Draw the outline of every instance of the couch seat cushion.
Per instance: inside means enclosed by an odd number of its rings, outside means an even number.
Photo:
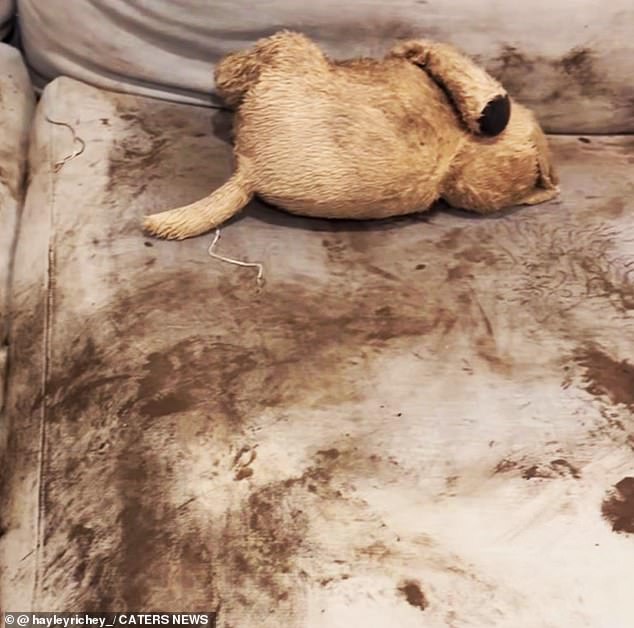
[[[14,339],[8,409],[15,432],[3,546],[19,547],[20,563],[5,566],[3,607],[56,610],[218,609],[218,626],[363,627],[626,626],[634,614],[634,523],[632,519],[634,374],[632,137],[553,138],[564,193],[556,202],[484,219],[444,209],[408,219],[371,223],[330,222],[292,217],[257,203],[222,231],[219,253],[265,264],[265,286],[258,290],[253,269],[227,265],[206,255],[212,235],[178,243],[150,240],[139,231],[141,215],[194,200],[224,181],[231,168],[225,113],[104,92],[64,78],[46,88],[36,119],[29,188],[16,259]],[[54,165],[74,151],[71,131],[44,118],[70,123],[87,148],[54,172]]]

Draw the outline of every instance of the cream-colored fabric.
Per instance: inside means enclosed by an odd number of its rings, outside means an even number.
[[[472,2],[401,0],[394,2],[371,0],[322,0],[308,3],[285,0],[252,3],[245,0],[151,0],[19,0],[22,35],[31,67],[42,83],[62,73],[100,86],[190,103],[207,104],[211,102],[213,64],[224,54],[244,47],[284,27],[303,31],[335,56],[383,53],[396,39],[425,37],[451,42],[478,58],[503,83],[514,97],[536,110],[547,131],[567,132],[611,132],[634,131],[633,103],[634,41],[631,36],[634,8],[630,0],[598,3],[594,0],[573,0],[520,3],[491,0]]]
[[[8,332],[8,287],[14,238],[21,198],[27,144],[34,105],[34,95],[28,75],[21,56],[16,49],[4,44],[0,44],[0,246],[0,412],[3,405],[4,377],[6,366],[6,347]],[[2,454],[2,441],[3,427],[0,419],[0,461]]]
[[[12,27],[14,17],[15,5],[14,0],[0,0],[0,40],[8,35]]]
[[[177,243],[148,239],[138,229],[143,214],[195,200],[225,180],[231,168],[225,113],[108,93],[62,78],[46,89],[37,115],[31,158],[32,178],[16,257],[14,373],[7,408],[15,426],[13,464],[5,469],[12,491],[3,505],[1,608],[50,610],[219,609],[217,627],[363,628],[626,628],[634,615],[634,572],[632,423],[634,334],[632,274],[634,219],[630,137],[554,138],[563,192],[559,201],[484,219],[442,210],[417,218],[376,223],[330,222],[293,217],[257,204],[223,230],[216,252],[265,265],[265,285],[258,290],[255,269],[231,266],[207,256],[212,235]],[[46,122],[45,117],[72,124],[86,151],[54,173],[54,165],[75,150],[70,130]]]

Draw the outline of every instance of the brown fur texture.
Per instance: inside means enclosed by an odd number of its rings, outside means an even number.
[[[441,197],[455,207],[486,213],[512,205],[541,203],[558,195],[557,182],[545,136],[531,111],[513,102],[508,123],[503,118],[495,136],[485,135],[480,126],[489,102],[511,103],[503,88],[483,70],[452,47],[422,40],[398,43],[383,60],[363,59],[334,62],[328,59],[314,43],[299,33],[283,32],[257,42],[252,49],[226,56],[216,68],[216,87],[226,102],[237,109],[235,124],[235,172],[228,182],[209,196],[190,205],[145,217],[144,227],[158,237],[180,239],[198,235],[220,225],[247,204],[254,194],[289,212],[315,217],[347,219],[375,219],[424,211]]]

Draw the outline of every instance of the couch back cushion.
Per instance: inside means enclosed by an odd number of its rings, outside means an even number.
[[[626,78],[634,73],[634,44],[629,32],[634,21],[634,6],[630,0],[615,0],[609,4],[586,0],[536,0],[530,3],[459,0],[400,0],[388,3],[375,0],[323,0],[306,4],[288,0],[269,0],[264,4],[241,0],[63,0],[18,0],[23,41],[30,65],[41,85],[61,73],[106,88],[198,104],[213,104],[213,65],[221,56],[283,28],[297,29],[315,38],[332,56],[379,55],[397,38],[428,37],[450,41],[475,57],[503,82],[517,99],[534,108],[547,130],[554,132],[605,133],[634,131],[634,84]]]

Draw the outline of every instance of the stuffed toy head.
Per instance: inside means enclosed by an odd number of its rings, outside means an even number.
[[[235,172],[228,182],[204,199],[190,205],[145,217],[145,229],[160,237],[179,239],[197,235],[221,224],[245,206],[255,194],[286,211],[323,218],[374,219],[424,211],[440,198],[455,207],[487,214],[512,205],[541,203],[554,197],[559,192],[546,139],[531,111],[513,102],[502,86],[481,68],[451,46],[423,40],[399,42],[383,60],[367,59],[332,61],[311,41],[298,33],[283,32],[256,43],[252,49],[227,56],[216,66],[216,88],[227,104],[235,109]]]

